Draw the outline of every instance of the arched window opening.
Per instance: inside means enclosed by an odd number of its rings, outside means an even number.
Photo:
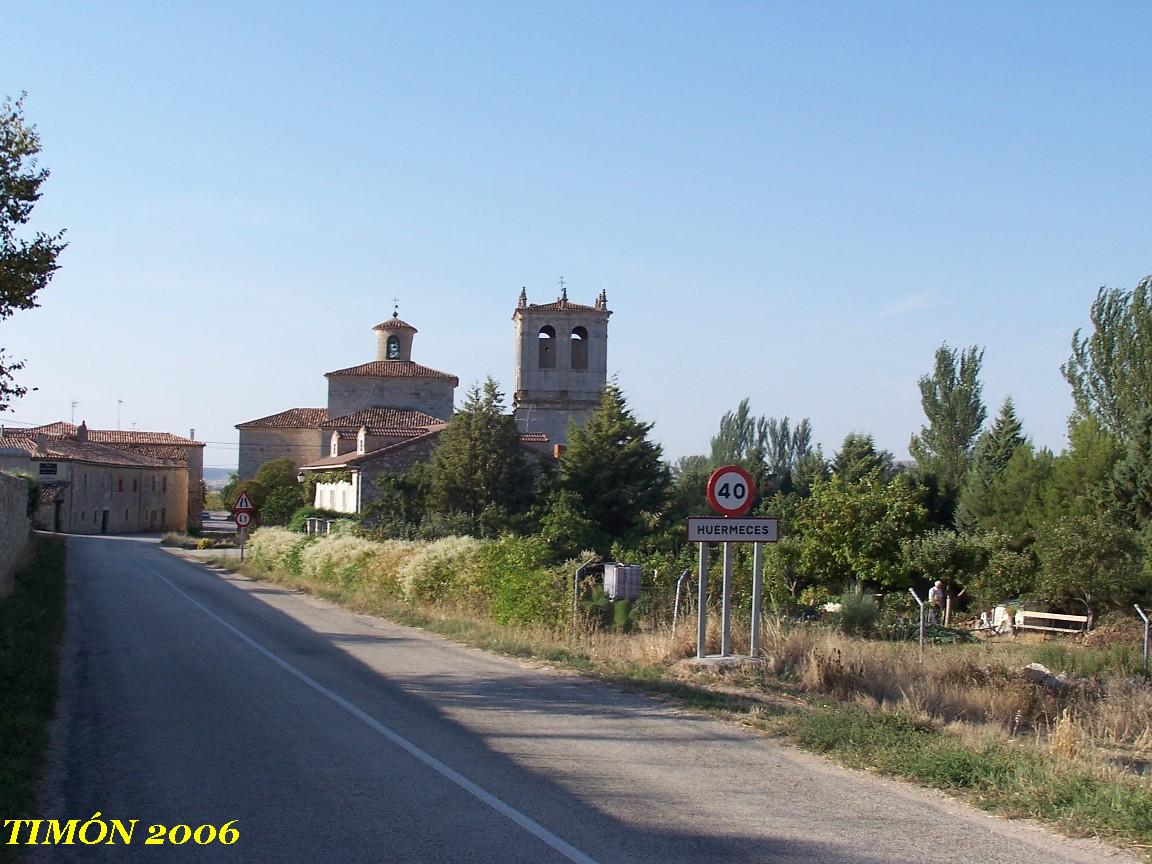
[[[551,325],[545,325],[539,332],[539,368],[554,368],[556,364],[556,331]]]
[[[386,353],[387,360],[396,360],[400,359],[400,341],[398,335],[390,335],[387,340]]]
[[[588,332],[583,326],[577,326],[572,330],[570,342],[571,354],[571,368],[579,370],[587,369],[588,365]]]

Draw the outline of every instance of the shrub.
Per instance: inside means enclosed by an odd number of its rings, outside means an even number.
[[[852,592],[839,596],[840,610],[835,615],[834,621],[837,627],[846,635],[867,636],[871,634],[880,616],[880,609],[876,600],[872,595]]]
[[[350,534],[331,534],[316,538],[310,542],[305,541],[299,556],[299,573],[304,579],[323,585],[350,587],[355,581],[363,563],[372,555],[376,544]]]
[[[550,550],[546,541],[539,536],[525,537],[508,536],[485,544],[476,558],[477,574],[473,581],[477,590],[490,599],[492,617],[500,623],[557,625],[563,619],[569,603],[569,575],[577,565],[572,562],[556,568],[548,566]]]
[[[310,542],[308,538],[283,528],[273,527],[262,527],[252,534],[246,544],[250,562],[255,566],[270,573],[300,576],[299,557],[304,546]]]
[[[482,546],[482,542],[469,537],[456,536],[444,538],[419,547],[416,552],[403,563],[398,572],[398,578],[406,600],[442,603],[465,599],[467,587],[462,578],[463,573],[470,570],[470,560]]]

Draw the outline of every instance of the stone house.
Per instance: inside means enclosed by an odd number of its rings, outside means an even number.
[[[182,531],[201,523],[203,443],[166,433],[88,430],[86,424],[56,423],[32,429],[0,430],[0,470],[29,473],[41,486],[34,520],[37,529],[82,534],[114,534],[156,531]]]

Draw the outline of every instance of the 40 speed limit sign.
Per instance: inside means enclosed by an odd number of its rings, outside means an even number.
[[[728,465],[716,469],[710,477],[707,487],[707,500],[713,509],[725,516],[738,516],[747,513],[754,502],[755,492],[755,483],[749,472],[739,466]]]

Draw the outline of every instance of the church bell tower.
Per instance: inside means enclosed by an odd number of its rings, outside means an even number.
[[[515,388],[512,407],[521,433],[545,433],[552,444],[566,444],[569,422],[581,427],[599,404],[607,379],[607,325],[611,313],[607,308],[606,292],[602,291],[592,307],[568,301],[565,284],[561,279],[561,293],[557,301],[545,304],[530,304],[523,289],[513,316],[516,333]]]

